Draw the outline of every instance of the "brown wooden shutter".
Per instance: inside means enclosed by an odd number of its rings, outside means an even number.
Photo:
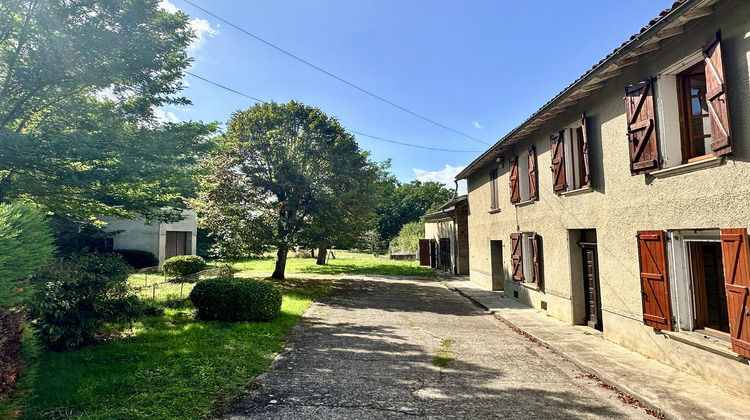
[[[565,167],[565,159],[563,135],[563,131],[550,135],[551,147],[553,180],[554,182],[553,187],[553,191],[558,194],[567,190]]]
[[[520,194],[520,184],[518,176],[519,169],[518,160],[517,156],[512,159],[510,163],[509,174],[510,196],[510,200],[512,204],[520,203],[521,199]]]
[[[722,253],[727,301],[732,347],[733,351],[745,357],[750,357],[750,308],[749,304],[750,278],[750,266],[747,229],[742,229],[721,229],[721,235]]]
[[[491,209],[498,209],[499,205],[497,186],[497,181],[498,173],[497,169],[491,170],[489,175],[490,177],[490,197],[491,201],[490,206]]]
[[[666,330],[672,330],[667,264],[665,235],[663,231],[639,231],[637,235],[639,257],[644,323],[655,328]]]
[[[541,245],[541,238],[537,233],[533,233],[532,239],[533,257],[533,282],[537,287],[542,288],[542,274]]]
[[[537,183],[537,166],[536,151],[535,146],[531,146],[528,154],[529,180],[529,200],[538,200],[539,197]]]
[[[419,261],[421,266],[430,266],[430,239],[419,239]]]
[[[631,165],[631,173],[634,175],[648,173],[659,169],[660,157],[657,142],[654,111],[653,81],[648,79],[626,88],[626,95],[628,126],[628,135]]]
[[[724,68],[722,57],[721,31],[718,31],[713,38],[706,43],[703,48],[703,54],[705,62],[706,88],[707,88],[706,97],[711,123],[711,149],[715,155],[724,155],[732,152],[732,142],[728,109]]]
[[[583,163],[584,176],[582,182],[582,187],[591,186],[590,177],[589,145],[588,138],[586,120],[586,114],[583,112],[581,120],[582,144],[582,148],[581,152],[583,159],[582,165]]]
[[[521,282],[524,280],[523,269],[522,238],[522,233],[514,233],[510,235],[511,239],[512,272],[512,277],[514,281]]]

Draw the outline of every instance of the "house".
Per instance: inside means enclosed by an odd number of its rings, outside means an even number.
[[[469,279],[491,290],[501,277],[504,294],[570,324],[581,325],[595,334],[650,357],[742,393],[750,393],[750,256],[747,231],[750,224],[750,4],[747,0],[680,0],[664,12],[469,164],[456,178],[468,180]]]
[[[468,221],[468,207],[467,194],[455,198],[441,206],[438,211],[422,216],[425,223],[425,239],[420,241],[420,264],[430,266],[457,274],[469,274]]]
[[[197,235],[196,212],[191,210],[184,210],[183,215],[184,219],[171,223],[156,221],[148,223],[142,219],[120,219],[109,217],[100,217],[99,219],[107,224],[104,230],[108,232],[119,232],[111,238],[107,238],[107,248],[111,250],[124,249],[134,249],[152,252],[158,259],[160,268],[165,260],[177,255],[196,255],[196,239]]]

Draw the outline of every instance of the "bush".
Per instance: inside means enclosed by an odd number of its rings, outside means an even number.
[[[165,261],[163,265],[163,269],[166,276],[177,277],[184,276],[204,270],[207,266],[206,262],[201,257],[194,255],[182,255],[170,258]]]
[[[36,285],[37,289],[27,304],[29,315],[35,324],[37,337],[42,345],[49,350],[61,351],[81,347],[93,342],[95,334],[105,322],[130,322],[138,313],[141,308],[136,297],[130,291],[126,281],[131,269],[122,259],[93,254],[76,255],[67,261],[61,261],[47,266],[31,277],[31,281]]]
[[[270,283],[258,280],[224,277],[210,279],[197,283],[190,293],[189,297],[198,311],[198,317],[207,320],[232,321],[267,321],[276,318],[280,312],[282,300],[281,292]]]
[[[140,269],[150,267],[158,266],[158,258],[152,253],[148,251],[129,249],[122,249],[120,250],[114,250],[114,253],[120,255],[125,262],[135,269]]]
[[[418,221],[416,222],[408,223],[403,226],[396,237],[389,243],[389,249],[391,253],[406,252],[411,252],[416,253],[418,248],[419,240],[425,237],[425,226],[423,221]]]
[[[24,366],[20,342],[23,335],[22,322],[25,314],[19,310],[13,310],[6,312],[0,312],[0,340],[0,396],[8,392],[12,389],[15,382],[23,370]]]

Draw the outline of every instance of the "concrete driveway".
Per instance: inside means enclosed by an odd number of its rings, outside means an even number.
[[[653,418],[642,409],[622,403],[614,392],[602,387],[565,360],[517,333],[434,280],[371,276],[350,276],[338,281],[330,297],[313,305],[293,332],[286,350],[274,362],[268,371],[255,379],[241,397],[229,409],[226,419],[367,419],[402,418],[510,419]]]

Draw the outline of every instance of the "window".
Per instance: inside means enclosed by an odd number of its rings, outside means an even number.
[[[529,283],[541,288],[541,270],[542,266],[541,259],[541,237],[537,234],[532,232],[530,233],[517,233],[511,234],[512,279],[517,282],[522,283]]]
[[[584,113],[580,123],[573,124],[562,130],[550,136],[552,155],[552,167],[554,184],[553,189],[557,194],[590,186],[590,175],[588,137],[586,130],[586,116]]]
[[[493,210],[497,209],[499,206],[497,183],[498,172],[497,169],[492,169],[489,174],[490,182],[490,209]]]
[[[744,315],[748,310],[747,294],[750,287],[750,254],[746,229],[723,229],[702,231],[642,231],[637,234],[643,306],[643,319],[645,324],[663,330],[697,330],[731,340],[733,351],[747,357],[750,353],[750,323],[744,321]]]
[[[536,148],[532,146],[529,151],[513,158],[510,163],[509,177],[511,204],[517,204],[530,201],[538,200],[537,167],[536,160]]]
[[[632,175],[643,174],[730,153],[732,148],[725,84],[724,66],[722,60],[721,35],[718,31],[715,36],[698,51],[661,72],[658,77],[645,80],[626,88],[628,131]]]

